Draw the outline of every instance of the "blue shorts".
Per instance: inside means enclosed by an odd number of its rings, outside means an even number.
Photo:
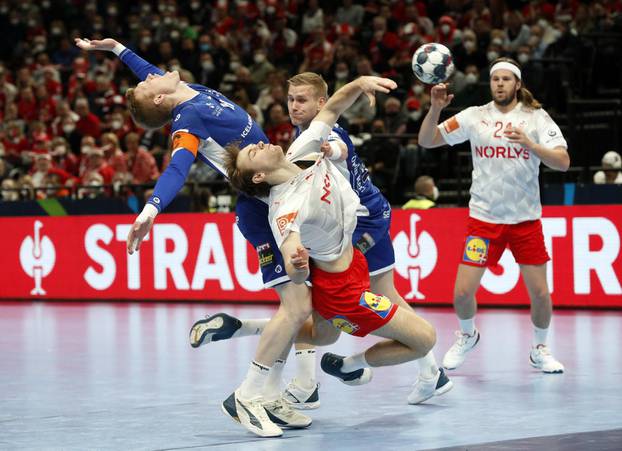
[[[236,222],[241,233],[256,249],[260,264],[264,286],[270,288],[289,281],[289,277],[286,273],[283,258],[275,242],[268,220],[268,205],[255,198],[240,194],[236,206]],[[395,261],[394,251],[389,233],[391,218],[391,209],[387,201],[385,208],[372,215],[358,218],[357,226],[353,235],[353,245],[359,249],[365,255],[371,276],[383,273],[393,268]]]
[[[239,229],[247,241],[251,243],[257,252],[265,288],[270,288],[289,281],[290,280],[285,270],[284,261],[275,241],[268,220],[268,205],[261,201],[255,198],[240,194],[237,201],[236,208],[236,222]]]
[[[391,213],[391,207],[385,199],[383,206],[374,213],[369,216],[364,216],[358,217],[357,226],[353,235],[353,245],[363,253],[367,261],[370,276],[374,276],[387,271],[393,268],[395,263],[395,256],[390,235]]]

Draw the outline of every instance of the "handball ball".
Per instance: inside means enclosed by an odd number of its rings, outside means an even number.
[[[412,69],[417,78],[424,83],[429,84],[436,84],[444,82],[451,76],[454,71],[453,57],[449,49],[444,45],[437,43],[428,43],[419,47],[413,55],[412,62]]]

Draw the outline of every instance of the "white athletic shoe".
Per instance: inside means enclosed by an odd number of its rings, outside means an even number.
[[[313,388],[309,389],[304,388],[298,384],[295,377],[287,386],[283,394],[283,399],[292,407],[296,409],[316,409],[320,407],[319,392],[319,383],[316,383]]]
[[[267,412],[263,407],[261,398],[257,398],[249,400],[240,400],[238,395],[239,390],[235,390],[222,404],[221,407],[223,412],[251,432],[262,437],[277,437],[282,435],[284,431],[268,418]]]
[[[541,370],[545,373],[564,373],[564,366],[557,360],[553,357],[549,349],[546,345],[541,344],[531,348],[529,360],[532,366]]]
[[[307,428],[312,422],[311,418],[293,409],[282,397],[277,400],[275,401],[264,401],[263,405],[268,415],[268,417],[272,422],[280,427],[295,428]]]
[[[420,404],[434,396],[439,396],[449,391],[453,387],[453,383],[447,376],[443,368],[440,368],[437,372],[436,376],[428,380],[419,377],[415,383],[412,391],[408,397],[408,404]]]
[[[480,332],[476,328],[473,335],[466,334],[460,331],[456,331],[455,334],[458,338],[458,339],[447,352],[444,356],[443,361],[443,367],[450,370],[458,368],[464,362],[467,353],[475,347],[479,341],[480,337]]]

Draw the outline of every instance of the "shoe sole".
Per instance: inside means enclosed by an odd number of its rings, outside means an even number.
[[[220,328],[222,328],[224,321],[222,317],[218,316],[214,318],[209,318],[198,321],[192,326],[189,337],[191,346],[195,348],[211,342],[211,337],[207,336],[217,333]],[[218,326],[209,325],[210,322],[216,322]],[[202,327],[206,327],[203,331]]]
[[[288,423],[284,420],[283,420],[272,413],[267,409],[265,409],[269,419],[279,427],[281,428],[296,429],[301,429],[309,427],[312,423],[312,419],[310,417],[308,423],[304,424],[299,424],[299,425]]]
[[[533,362],[533,361],[530,355],[529,360],[529,362],[531,366],[541,371],[546,374],[560,374],[564,373],[564,370],[563,369],[559,370],[549,371],[544,370],[542,367]]]
[[[348,381],[342,380],[339,376],[335,376],[344,384],[350,386],[357,386],[364,385],[372,381],[373,375],[373,371],[369,368],[363,368],[363,374],[359,377],[353,380]]]
[[[465,352],[465,356],[474,349],[479,342],[481,336],[478,331],[478,336],[476,341],[470,349]],[[443,361],[443,368],[447,369],[448,370],[454,370],[458,368],[463,364],[465,359],[463,359],[463,361],[459,363],[459,364],[452,367],[447,367]]]

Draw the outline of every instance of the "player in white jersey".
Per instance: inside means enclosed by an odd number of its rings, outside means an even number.
[[[431,89],[431,107],[422,124],[419,134],[419,143],[426,148],[457,144],[469,140],[471,145],[473,165],[469,221],[462,259],[458,269],[454,293],[454,304],[460,324],[457,341],[444,356],[443,365],[449,369],[457,368],[464,362],[466,355],[478,342],[481,336],[474,323],[476,308],[475,295],[486,268],[496,265],[506,247],[510,249],[518,263],[531,300],[531,316],[534,327],[532,348],[529,359],[531,365],[547,373],[562,373],[565,367],[550,354],[546,341],[552,314],[552,304],[546,278],[546,263],[549,259],[544,243],[542,231],[538,177],[540,162],[555,170],[566,171],[570,163],[566,142],[559,128],[522,84],[520,66],[513,59],[501,58],[493,63],[490,70],[490,85],[493,101],[485,105],[467,108],[438,125],[440,113],[451,101],[454,96],[447,93],[447,86],[441,83]]]
[[[230,161],[225,164],[231,185],[249,195],[269,195],[269,218],[275,239],[284,258],[286,271],[293,283],[304,284],[311,274],[312,280],[313,324],[305,324],[297,339],[314,344],[322,338],[327,321],[340,330],[360,337],[371,333],[388,339],[373,346],[364,352],[345,358],[328,353],[322,357],[322,369],[345,382],[358,378],[367,367],[393,365],[423,357],[430,351],[435,341],[434,328],[410,309],[393,304],[388,298],[369,292],[369,274],[366,261],[362,253],[352,245],[352,235],[356,226],[356,216],[361,204],[349,182],[331,161],[321,155],[309,169],[302,170],[294,162],[319,148],[322,141],[327,139],[339,114],[355,101],[361,92],[387,91],[396,87],[391,80],[374,77],[361,77],[335,93],[308,128],[294,142],[285,157],[280,147],[265,143],[247,146],[242,149],[229,147]],[[225,411],[235,403],[236,391],[223,406]],[[440,369],[446,392],[452,385]],[[231,410],[228,415],[235,416],[235,411]]]

